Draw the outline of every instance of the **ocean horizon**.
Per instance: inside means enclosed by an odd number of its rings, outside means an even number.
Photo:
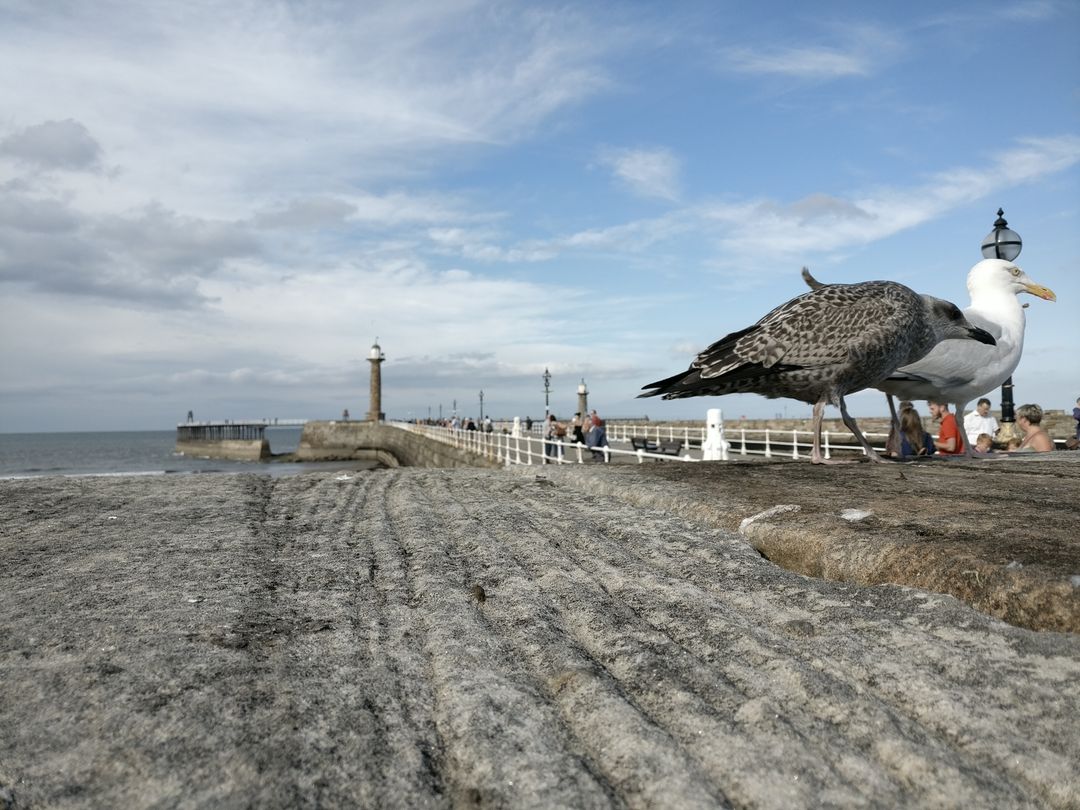
[[[60,476],[72,477],[222,473],[226,474],[255,473],[276,477],[318,470],[370,468],[377,465],[362,461],[323,462],[237,461],[185,455],[176,451],[176,430],[170,429],[141,431],[87,431],[24,433],[0,433],[0,479]],[[281,455],[296,452],[302,427],[271,427],[265,431],[273,455]]]

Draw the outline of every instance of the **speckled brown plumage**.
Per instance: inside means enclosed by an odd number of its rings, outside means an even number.
[[[816,434],[820,428],[820,415],[826,403],[839,407],[847,425],[868,449],[869,445],[846,412],[843,395],[875,385],[899,367],[921,359],[943,338],[967,338],[993,343],[991,336],[971,326],[953,303],[918,294],[903,285],[885,280],[846,285],[825,285],[777,307],[752,326],[725,336],[700,353],[685,372],[647,385],[643,396],[661,396],[666,399],[753,392],[771,398],[788,397],[815,405]]]

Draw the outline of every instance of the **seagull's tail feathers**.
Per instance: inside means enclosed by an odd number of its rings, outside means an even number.
[[[667,398],[674,398],[673,394],[677,397],[676,391],[684,390],[685,386],[692,382],[694,378],[701,379],[697,369],[691,368],[665,379],[650,383],[642,387],[643,393],[639,394],[637,398],[645,398],[663,395]]]
[[[784,372],[795,370],[800,366],[777,363],[767,366],[762,363],[745,359],[737,349],[737,344],[741,338],[759,328],[759,323],[729,334],[709,346],[698,355],[688,369],[671,377],[642,386],[646,393],[640,394],[639,398],[662,396],[665,400],[698,396],[717,396],[751,389],[747,381],[760,381]]]
[[[819,281],[813,276],[808,268],[804,266],[801,271],[801,275],[805,283],[813,290],[818,289],[827,285]]]
[[[743,384],[749,381],[760,382],[776,375],[802,368],[794,365],[777,364],[767,367],[760,363],[754,362],[741,364],[717,376],[703,376],[703,369],[694,366],[674,376],[643,386],[644,393],[639,395],[640,399],[659,395],[666,399],[673,399],[700,396],[718,396],[753,389]]]

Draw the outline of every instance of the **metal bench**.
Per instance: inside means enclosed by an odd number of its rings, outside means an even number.
[[[656,453],[658,450],[658,446],[656,443],[645,438],[631,437],[630,441],[632,446],[633,450],[637,451],[639,450],[651,453]]]
[[[641,450],[649,453],[674,456],[679,456],[684,446],[684,442],[680,440],[666,440],[658,442],[644,438],[632,437],[630,440],[632,447],[635,451]]]
[[[661,441],[654,452],[665,455],[677,456],[681,453],[684,443],[680,440],[674,440],[670,441]]]

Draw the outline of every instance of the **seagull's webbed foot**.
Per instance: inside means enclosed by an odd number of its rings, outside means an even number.
[[[827,459],[822,458],[816,459],[811,457],[811,464],[832,465],[850,465],[860,463],[858,459],[837,459],[833,458]]]

